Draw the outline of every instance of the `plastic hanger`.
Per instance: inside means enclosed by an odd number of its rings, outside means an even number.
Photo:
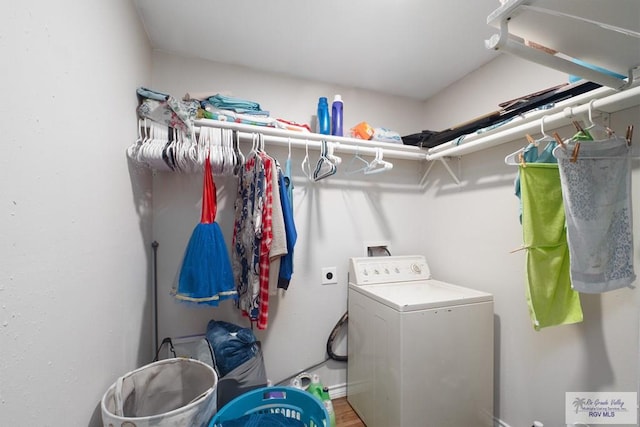
[[[383,172],[392,169],[393,164],[387,161],[383,160],[383,152],[382,148],[376,147],[376,156],[372,162],[370,162],[368,167],[364,170],[364,174],[374,174]]]
[[[233,137],[232,130],[228,129],[221,129],[221,143],[222,165],[222,174],[226,176],[232,175],[236,164],[235,153],[232,147],[232,141]]]
[[[359,172],[363,172],[365,170],[369,167],[369,162],[363,158],[359,154],[359,146],[356,146],[356,152],[347,165],[345,172],[347,174],[354,174]]]
[[[588,121],[584,130],[588,131],[591,136],[594,137],[594,132],[598,132],[598,135],[602,135],[603,138],[609,138],[613,135],[613,131],[606,127],[596,123],[593,120],[593,105],[596,99],[592,99],[588,104]]]
[[[546,152],[551,152],[555,146],[556,139],[545,132],[545,121],[548,116],[542,116],[540,124],[540,130],[542,137],[536,140],[534,140],[528,133],[526,136],[529,143],[528,145],[510,154],[505,157],[505,164],[515,166],[522,165],[526,167],[526,150],[539,146],[543,142],[555,144],[550,146],[547,144],[543,150]]]
[[[235,158],[236,160],[233,173],[237,176],[240,172],[241,168],[244,164],[245,160],[245,157],[240,149],[239,138],[239,132],[236,130],[232,130],[233,145],[233,149],[235,154]]]
[[[138,119],[138,136],[136,140],[132,145],[127,148],[127,156],[132,159],[135,160],[137,157],[138,152],[143,141],[143,136],[142,136],[144,126],[144,131],[146,132],[146,118],[144,120],[145,125],[143,126],[143,119]]]
[[[309,159],[308,144],[308,140],[305,140],[305,156],[301,164],[301,167],[304,174],[309,180],[313,180],[313,176],[312,173]]]
[[[314,181],[319,181],[330,176],[335,174],[337,171],[337,167],[333,162],[328,156],[328,145],[327,141],[323,140],[321,142],[321,149],[320,156],[317,163],[314,171],[313,176]]]
[[[148,148],[145,153],[146,160],[152,169],[168,171],[172,171],[173,170],[166,154],[165,149],[169,143],[168,130],[169,130],[168,126],[165,126],[152,122],[153,135],[148,145]]]
[[[521,148],[505,157],[505,164],[515,166],[521,165],[526,167],[526,162],[525,160],[526,154],[529,150],[533,149],[537,150],[535,156],[537,159],[537,151],[538,143],[530,134],[525,134],[528,143],[526,146]],[[534,159],[529,161],[536,160]]]
[[[188,143],[183,136],[183,132],[177,129],[176,134],[175,152],[177,169],[181,172],[187,172],[191,171],[192,167],[192,163],[190,157],[189,152],[191,148],[192,144]]]
[[[144,123],[143,130],[144,135],[141,143],[136,153],[136,160],[140,163],[145,163],[144,152],[150,140],[150,135],[152,131],[151,125],[147,126],[147,121],[148,120],[144,119]]]
[[[342,163],[342,159],[334,154],[334,149],[336,145],[340,145],[337,143],[327,142],[327,153],[326,157],[336,166]]]

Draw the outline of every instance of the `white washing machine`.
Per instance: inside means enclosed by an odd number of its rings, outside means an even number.
[[[349,321],[348,335],[347,399],[367,427],[462,427],[493,426],[493,298],[491,294],[431,279],[428,264],[423,256],[358,257],[350,260],[348,302]]]

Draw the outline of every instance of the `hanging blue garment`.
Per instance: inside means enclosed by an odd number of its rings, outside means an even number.
[[[285,228],[287,247],[287,253],[281,259],[278,283],[278,288],[287,289],[290,283],[293,272],[293,261],[294,249],[297,239],[297,233],[294,220],[292,201],[289,195],[292,186],[290,179],[288,188],[286,178],[278,168],[278,176],[280,188],[280,200],[282,207]]]
[[[186,248],[176,288],[172,290],[172,294],[179,300],[183,301],[216,306],[223,300],[238,297],[234,284],[233,272],[222,232],[218,224],[215,220],[217,209],[216,187],[212,176],[209,155],[205,163],[201,221],[196,226]]]

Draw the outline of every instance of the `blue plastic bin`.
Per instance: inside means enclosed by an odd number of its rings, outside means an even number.
[[[211,420],[208,427],[220,427],[222,422],[236,419],[248,414],[261,413],[279,413],[289,418],[294,418],[301,421],[308,427],[330,427],[329,415],[321,401],[306,391],[291,387],[263,387],[238,396],[221,408]]]

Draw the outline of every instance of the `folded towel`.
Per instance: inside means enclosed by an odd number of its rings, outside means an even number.
[[[217,94],[209,98],[205,101],[217,108],[235,111],[238,113],[245,113],[257,115],[264,115],[268,116],[269,112],[261,109],[258,103],[251,101],[219,94]]]
[[[598,293],[630,286],[635,279],[633,259],[630,149],[625,139],[614,137],[608,140],[596,141],[571,141],[566,144],[566,148],[558,146],[554,151],[554,155],[558,158],[567,222],[568,243],[570,252],[572,286],[578,291],[588,293]],[[580,144],[576,162],[571,161],[576,144]]]
[[[158,101],[166,101],[170,96],[171,95],[167,94],[157,91],[143,87],[139,87],[137,90],[137,94],[141,97]]]
[[[538,330],[544,327],[581,322],[583,318],[579,294],[571,288],[570,276],[569,255],[566,236],[565,219],[558,168],[558,164],[533,163],[519,168],[521,185],[523,237],[524,245],[527,249],[526,264],[527,300],[532,321],[535,329]]]

